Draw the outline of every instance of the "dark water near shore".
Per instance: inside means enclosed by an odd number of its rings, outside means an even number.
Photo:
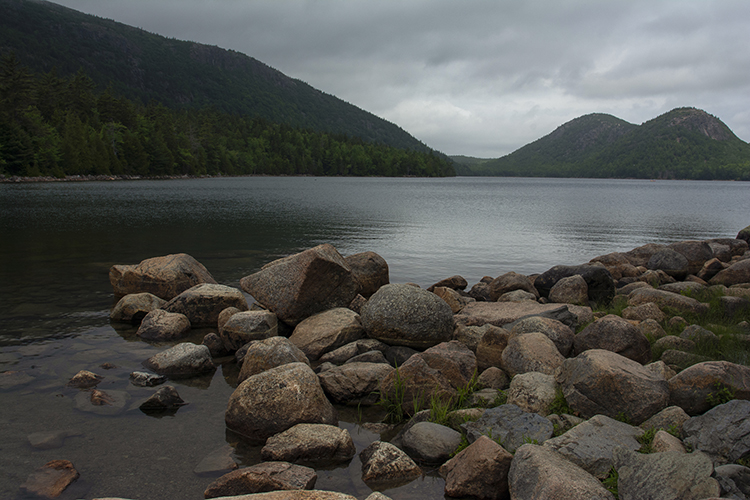
[[[220,283],[238,286],[239,279],[271,260],[328,241],[344,255],[372,249],[389,262],[392,282],[415,282],[425,287],[446,276],[462,274],[472,285],[485,275],[497,276],[510,270],[527,274],[541,272],[556,264],[577,264],[611,251],[624,251],[646,243],[733,236],[750,222],[750,196],[747,183],[662,181],[472,178],[442,179],[244,178],[217,179],[0,185],[0,373],[0,438],[0,498],[20,498],[19,486],[34,469],[53,459],[71,459],[82,476],[62,498],[124,497],[143,500],[162,498],[199,498],[213,478],[197,476],[192,470],[207,454],[228,444],[234,445],[234,458],[246,466],[258,460],[258,450],[245,447],[225,431],[223,413],[237,373],[231,362],[220,366],[212,377],[172,383],[189,404],[170,417],[152,418],[137,410],[138,402],[154,391],[129,385],[128,376],[142,361],[165,347],[136,340],[133,329],[114,329],[107,319],[113,298],[107,275],[109,266],[182,251],[199,259]],[[99,388],[127,393],[134,408],[112,417],[77,410],[76,392],[63,386],[81,368],[106,376]],[[317,488],[344,491],[363,499],[370,491],[359,479],[359,464],[356,458],[349,467],[318,471]],[[386,493],[393,498],[441,498],[443,480],[430,476]],[[61,449],[34,450],[26,436],[44,430],[69,430],[80,434],[66,439]],[[341,409],[341,426],[351,430],[359,451],[378,436],[359,427],[357,410]],[[107,371],[98,367],[105,361],[118,367]],[[199,343],[204,331],[189,339]]]

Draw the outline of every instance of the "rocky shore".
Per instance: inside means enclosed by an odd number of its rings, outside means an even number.
[[[527,276],[512,272],[484,279],[470,287],[461,276],[446,277],[425,290],[414,284],[390,284],[387,261],[373,251],[344,257],[328,243],[273,262],[239,281],[242,290],[216,283],[207,268],[185,253],[152,258],[135,265],[114,265],[108,276],[119,301],[110,314],[111,321],[138,324],[138,336],[148,340],[176,340],[197,326],[210,328],[201,345],[182,342],[144,361],[145,371],[131,373],[131,384],[155,387],[172,379],[195,377],[215,369],[215,359],[232,356],[241,367],[237,386],[226,405],[225,426],[261,450],[262,463],[238,469],[227,453],[214,459],[226,473],[206,487],[204,498],[281,499],[354,499],[349,494],[314,490],[318,469],[349,461],[357,454],[349,432],[338,427],[337,407],[380,405],[388,412],[384,421],[362,424],[396,437],[376,441],[360,452],[362,480],[373,490],[367,500],[388,499],[381,491],[411,482],[437,467],[444,478],[447,497],[487,499],[665,499],[750,498],[750,324],[750,226],[733,238],[645,245],[627,252],[602,255],[578,266],[556,266],[539,275]],[[117,406],[119,395],[97,390],[98,374],[83,371],[69,382],[82,391],[82,405]],[[162,385],[140,409],[149,412],[176,412],[184,403],[172,386]],[[70,484],[79,474],[61,459],[35,475],[49,476],[57,470]],[[34,493],[41,489],[30,478],[23,488]]]

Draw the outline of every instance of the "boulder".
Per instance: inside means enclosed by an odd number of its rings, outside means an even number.
[[[512,378],[509,389],[507,393],[507,404],[513,404],[530,413],[536,413],[540,415],[545,416],[550,413],[550,408],[556,397],[557,383],[552,375],[536,372],[526,372],[528,373],[519,374]]]
[[[344,364],[357,363],[374,363],[390,365],[388,361],[382,351],[376,350],[372,350],[358,355],[346,361]]]
[[[724,317],[733,318],[747,312],[750,308],[750,301],[747,297],[731,296],[718,297],[719,304],[719,308]]]
[[[482,327],[464,327],[467,328],[479,328],[484,329],[484,333],[481,338],[476,347],[476,357],[478,369],[482,371],[492,366],[499,367],[501,364],[502,353],[506,347],[511,334],[508,330],[490,325],[486,325]]]
[[[623,500],[653,498],[661,500],[695,500],[719,497],[720,493],[719,483],[712,476],[713,466],[709,457],[699,452],[687,454],[682,453],[664,453],[642,454],[621,447],[615,450],[615,465],[618,475],[618,494]]]
[[[660,244],[651,243],[636,248],[623,254],[633,266],[639,267],[640,266],[645,267],[652,256],[663,249],[668,248],[664,245]]]
[[[588,305],[588,286],[583,278],[579,275],[574,275],[559,279],[551,288],[549,292],[549,301],[555,303],[565,303],[584,306]]]
[[[685,327],[678,337],[689,340],[697,344],[701,344],[713,346],[719,346],[719,338],[712,332],[696,324]]]
[[[243,495],[280,490],[309,490],[313,489],[318,476],[313,469],[284,462],[265,462],[233,471],[220,477],[210,484],[204,492],[204,498],[213,498]]]
[[[66,385],[70,387],[81,389],[88,389],[96,386],[102,381],[104,377],[87,370],[81,370],[70,379]]]
[[[315,314],[301,321],[295,328],[289,340],[294,344],[313,362],[326,353],[355,341],[365,336],[365,332],[360,319],[360,315],[347,308],[339,307]]]
[[[244,356],[237,382],[238,384],[252,376],[278,366],[298,362],[310,365],[309,361],[303,352],[293,344],[285,337],[276,336],[262,340],[251,342],[248,346]]]
[[[190,331],[191,323],[184,314],[168,312],[160,309],[155,309],[147,314],[143,319],[136,333],[138,337],[148,340],[157,341],[164,341],[175,340],[183,337]]]
[[[235,448],[228,444],[224,445],[208,453],[196,466],[193,471],[196,475],[203,476],[215,476],[218,474],[223,474],[239,468],[237,464],[232,457]]]
[[[113,309],[110,314],[110,320],[117,322],[139,324],[148,313],[156,309],[160,309],[167,301],[147,292],[135,293],[126,295],[119,300]]]
[[[568,326],[557,320],[540,316],[535,316],[520,320],[513,325],[512,333],[517,335],[520,334],[534,332],[541,332],[553,342],[562,356],[567,357],[570,353],[572,349],[575,335],[573,330]]]
[[[554,375],[565,359],[560,353],[554,343],[546,336],[538,331],[509,337],[507,348],[502,351],[501,360],[501,368],[512,377],[516,374],[530,372],[539,372]]]
[[[633,277],[638,276],[639,272],[630,262],[624,254],[617,252],[612,253],[596,257],[590,261],[591,264],[598,263],[604,266],[611,274],[614,280],[619,280],[625,277]]]
[[[420,410],[429,407],[430,399],[434,397],[446,403],[457,397],[457,392],[447,377],[438,370],[430,366],[419,353],[411,357],[398,368],[387,375],[381,382],[380,389],[381,401],[396,405],[400,403],[401,411],[407,415],[411,415]]]
[[[533,444],[526,444],[518,449],[512,460],[508,477],[510,495],[512,499],[547,499],[552,500],[575,499],[598,500],[614,500],[614,496],[594,477],[550,448]]]
[[[690,419],[683,425],[684,443],[704,452],[710,456],[715,465],[719,465],[734,462],[750,452],[750,401],[735,399],[715,407],[703,414]]]
[[[329,491],[311,490],[280,490],[275,491],[228,497],[232,500],[357,500],[356,497],[342,493]],[[385,499],[372,496],[375,494],[368,496],[366,500],[383,500]],[[121,500],[119,499],[98,499],[101,500]],[[386,496],[385,500],[390,500]]]
[[[618,421],[603,415],[597,415],[579,424],[560,436],[545,441],[544,446],[554,450],[599,479],[604,479],[609,473],[614,463],[614,451],[618,447],[633,451],[638,450],[642,445],[637,439],[645,433],[642,429]]]
[[[206,268],[192,257],[186,254],[172,254],[165,256],[152,258],[144,260],[137,265],[113,265],[109,272],[109,279],[116,296],[123,296],[136,293],[147,292],[165,300],[170,300],[184,291],[196,285],[203,283],[215,284],[216,282]]]
[[[670,405],[680,406],[690,415],[697,415],[705,412],[711,408],[719,398],[722,392],[727,390],[734,394],[734,398],[746,400],[750,399],[750,367],[725,361],[707,361],[696,364],[685,369],[669,380]]]
[[[445,287],[436,287],[432,292],[446,302],[449,306],[454,314],[458,312],[470,302],[476,301],[474,298],[468,297],[453,289]]]
[[[362,463],[362,480],[371,487],[376,486],[380,489],[408,483],[422,475],[421,469],[407,454],[388,442],[374,441],[360,453],[360,459]]]
[[[622,318],[627,320],[640,321],[651,319],[657,322],[663,321],[666,317],[666,316],[654,302],[648,302],[639,305],[626,307],[622,312]]]
[[[591,349],[603,349],[614,352],[642,364],[650,362],[652,357],[651,346],[648,340],[640,329],[621,317],[616,315],[610,314],[589,325],[576,335],[574,341],[574,351],[576,355]]]
[[[464,277],[458,275],[454,275],[454,276],[441,280],[427,288],[427,291],[432,292],[437,288],[443,287],[448,288],[454,290],[464,290],[468,285],[468,283]]]
[[[643,430],[656,429],[669,429],[673,427],[677,430],[679,434],[682,434],[682,429],[684,424],[690,417],[683,409],[677,406],[669,406],[656,414],[639,425]]]
[[[155,355],[143,362],[144,366],[157,374],[164,375],[170,378],[191,378],[215,370],[209,349],[205,346],[187,342],[178,344]]]
[[[680,280],[684,279],[688,274],[689,263],[686,257],[678,252],[669,248],[665,248],[651,256],[646,266],[650,270],[659,270],[664,272],[668,275]]]
[[[532,282],[527,276],[513,272],[509,272],[496,278],[489,283],[489,301],[497,301],[499,297],[509,292],[520,290],[533,294],[538,299],[539,293],[534,286]]]
[[[468,295],[478,301],[491,301],[491,293],[490,289],[489,282],[479,282],[472,286],[468,293]]]
[[[376,391],[380,389],[381,381],[385,380],[395,369],[388,364],[374,363],[354,362],[335,367],[318,374],[321,386],[330,399],[337,404],[373,404],[377,403],[379,395]]]
[[[453,330],[453,314],[449,306],[441,299],[434,294],[410,285],[398,284],[389,284],[380,288],[363,307],[361,319],[368,336],[391,345],[402,345],[422,350],[451,339]]]
[[[750,244],[750,225],[749,225],[738,232],[736,239],[743,240],[749,244]]]
[[[470,497],[482,500],[504,500],[509,498],[508,481],[508,475],[513,456],[493,440],[485,436],[480,436],[477,440],[452,458],[440,468],[440,475],[445,478],[445,495],[451,497]]]
[[[266,461],[276,461],[329,464],[349,461],[357,453],[351,436],[347,430],[331,425],[301,423],[269,438],[261,450],[261,458]]]
[[[364,298],[368,298],[377,291],[380,287],[389,283],[389,270],[387,262],[381,256],[371,251],[367,251],[348,256],[344,260],[351,270],[352,275],[359,286],[359,292]]]
[[[609,271],[603,266],[587,264],[577,266],[556,266],[536,277],[534,282],[534,286],[543,297],[548,297],[551,289],[560,279],[575,275],[580,275],[585,281],[588,287],[588,299],[596,303],[603,304],[610,303],[615,293],[615,283]]]
[[[667,381],[639,363],[607,350],[593,349],[584,352],[574,358],[565,360],[560,371],[556,376],[568,404],[583,417],[588,418],[599,414],[614,417],[624,416],[637,425],[644,421],[666,407],[669,400],[669,387]]]
[[[199,284],[179,294],[162,307],[165,311],[184,314],[189,320],[193,327],[209,326],[217,327],[219,314],[228,307],[235,307],[241,310],[248,310],[247,301],[241,291],[232,287],[216,284]]]
[[[750,283],[750,259],[745,259],[734,263],[727,268],[718,272],[714,277],[709,280],[709,284],[714,285],[723,285],[728,287],[737,284],[746,283]]]
[[[476,353],[477,347],[483,335],[490,329],[499,328],[489,324],[481,326],[466,326],[458,323],[455,328],[453,334],[452,339],[461,342],[474,352]]]
[[[459,446],[461,442],[461,434],[451,428],[432,422],[420,422],[415,424],[403,433],[402,439],[403,449],[409,456],[420,462],[430,464],[443,464]]]
[[[481,373],[478,379],[479,385],[486,388],[490,388],[498,390],[502,390],[508,388],[510,379],[506,373],[502,369],[495,367],[489,367]]]
[[[578,317],[570,311],[570,306],[555,304],[542,304],[530,301],[516,302],[481,302],[477,301],[466,305],[454,318],[455,325],[474,326],[489,324],[500,327],[511,324],[528,317],[537,316],[551,317],[559,320],[572,328],[574,324],[578,324]]]
[[[331,244],[323,244],[288,257],[274,261],[266,265],[259,271],[240,280],[240,287],[268,309],[277,314],[278,318],[291,326],[295,326],[304,319],[316,313],[336,307],[347,307],[359,292],[359,284],[345,260]]]
[[[655,454],[656,453],[672,452],[681,453],[687,453],[687,452],[681,440],[669,433],[663,430],[658,430],[654,436],[651,446]]]
[[[468,440],[471,444],[483,435],[488,436],[498,441],[501,446],[512,453],[526,442],[533,441],[539,443],[543,443],[552,436],[553,428],[552,423],[547,419],[535,413],[527,413],[517,406],[512,404],[504,404],[484,411],[483,415],[476,421],[463,423],[461,427],[466,434]]]
[[[701,315],[708,311],[708,305],[701,303],[695,299],[688,297],[679,294],[651,288],[640,288],[633,291],[629,294],[628,305],[633,306],[652,302],[661,308],[668,307],[675,309],[683,313],[687,313]]]
[[[217,322],[217,328],[218,332],[221,332],[224,326],[229,319],[235,314],[243,311],[235,307],[230,307],[221,311],[218,317]]]
[[[714,252],[708,242],[691,240],[692,241],[684,241],[670,244],[668,247],[684,256],[687,261],[687,274],[697,274],[706,262],[714,257]]]
[[[262,340],[278,336],[278,320],[275,314],[268,311],[260,310],[251,310],[238,312],[230,316],[219,330],[221,338],[227,350],[234,352],[249,342]]]
[[[317,423],[337,425],[338,421],[336,412],[326,397],[319,383],[317,376],[306,363],[288,363],[249,377],[237,387],[230,397],[225,414],[225,420],[228,428],[255,441],[262,441],[299,423]]]
[[[47,498],[55,498],[61,495],[68,486],[78,479],[80,475],[71,462],[67,460],[52,460],[30,474],[24,483],[19,486],[24,493]]]
[[[683,281],[679,282],[671,283],[664,284],[659,286],[658,289],[675,293],[680,294],[686,293],[699,292],[705,290],[706,286],[704,283],[700,283],[696,281]]]

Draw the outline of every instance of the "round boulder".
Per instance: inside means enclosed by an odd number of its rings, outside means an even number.
[[[533,316],[519,321],[512,327],[512,334],[521,334],[533,332],[541,332],[551,340],[555,345],[560,353],[565,357],[569,355],[572,349],[575,335],[571,328],[560,321],[554,319],[541,316]]]
[[[235,307],[241,310],[248,310],[247,301],[241,291],[232,287],[216,284],[199,284],[179,294],[162,307],[165,311],[184,314],[190,321],[192,327],[207,326],[217,327],[218,319],[220,312],[229,307]]]
[[[225,346],[229,351],[234,352],[249,342],[270,338],[278,335],[278,321],[276,315],[271,312],[263,310],[254,310],[250,311],[244,311],[233,314],[229,317],[220,329],[220,336]]]
[[[147,292],[129,294],[121,298],[110,313],[110,320],[118,322],[137,324],[150,312],[163,306],[167,301]]]
[[[264,340],[256,341],[250,343],[243,358],[242,365],[238,379],[238,384],[252,376],[270,369],[287,364],[300,362],[309,365],[309,362],[304,353],[293,344],[286,337],[275,336]]]
[[[648,340],[638,327],[634,326],[626,320],[616,315],[610,314],[589,325],[574,338],[574,353],[579,354],[590,349],[605,349],[619,354],[642,364],[646,364],[651,361],[651,346]]]
[[[347,308],[335,308],[316,314],[305,319],[296,326],[289,340],[294,344],[311,360],[316,360],[324,354],[362,338],[365,333],[359,314]]]
[[[554,375],[564,360],[554,343],[546,336],[538,331],[513,336],[509,339],[507,347],[503,350],[501,358],[501,368],[512,377],[516,374],[530,372],[539,372]]]
[[[360,293],[363,297],[368,298],[377,291],[380,287],[389,283],[389,270],[387,262],[381,256],[371,250],[346,257],[345,262],[351,268],[351,272],[354,278],[360,286]]]

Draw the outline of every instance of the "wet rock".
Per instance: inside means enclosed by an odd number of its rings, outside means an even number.
[[[588,305],[588,286],[583,278],[579,275],[574,275],[559,279],[552,287],[549,292],[549,301],[555,303],[565,303],[585,306]]]
[[[560,321],[550,318],[538,316],[534,316],[517,321],[512,329],[512,333],[517,335],[525,333],[536,332],[542,333],[550,339],[555,345],[563,357],[567,357],[570,353],[572,349],[574,340],[574,332],[571,328]]]
[[[683,425],[684,443],[709,455],[716,466],[733,462],[750,452],[750,401],[742,400],[733,400],[717,406],[703,414],[692,418]]]
[[[437,288],[442,288],[440,287],[448,288],[454,290],[464,290],[468,286],[468,282],[461,276],[455,275],[448,278],[441,280],[427,288],[427,291],[432,292]]]
[[[68,381],[67,386],[82,389],[87,389],[95,386],[99,384],[104,377],[96,374],[92,372],[85,370],[81,370]]]
[[[643,333],[636,327],[621,317],[610,314],[589,325],[574,338],[574,351],[577,355],[587,350],[594,349],[602,349],[618,353],[641,364],[645,364],[651,361],[651,345]]]
[[[311,463],[333,463],[346,462],[355,456],[356,450],[352,439],[348,431],[331,425],[302,423],[298,424],[283,432],[270,437],[266,442],[261,451],[261,459],[268,461],[277,461]]]
[[[201,283],[217,283],[206,268],[192,257],[186,254],[171,254],[166,256],[150,258],[141,262],[137,265],[115,265],[110,269],[109,278],[116,296],[123,296],[135,293],[148,292],[165,300],[169,300],[186,290]]]
[[[178,339],[184,336],[190,331],[191,323],[185,315],[178,313],[171,313],[160,309],[156,309],[148,313],[143,319],[135,335],[147,340],[160,341],[165,341]]]
[[[508,475],[513,456],[493,440],[485,436],[480,436],[477,440],[443,465],[440,469],[440,473],[445,479],[445,495],[452,497],[470,497],[482,500],[503,500],[509,498],[508,481]]]
[[[446,461],[450,456],[459,446],[461,442],[461,434],[451,428],[432,422],[420,422],[412,426],[403,434],[402,438],[403,448],[406,453],[420,462],[431,464],[440,464]]]
[[[533,294],[535,298],[539,298],[539,293],[534,286],[532,282],[527,276],[520,274],[511,271],[496,278],[489,283],[489,301],[496,301],[504,294],[518,290],[522,290],[529,293]]]
[[[694,299],[679,294],[651,288],[639,288],[630,293],[628,303],[631,307],[650,302],[656,303],[659,307],[669,307],[677,310],[683,313],[687,313],[701,315],[708,311],[708,306]]]
[[[538,414],[544,416],[550,414],[549,410],[556,397],[556,393],[557,383],[552,375],[536,372],[529,372],[517,375],[510,381],[510,387],[507,393],[507,403],[516,405],[526,412]]]
[[[238,468],[237,464],[232,457],[234,450],[232,446],[227,444],[213,451],[204,457],[192,471],[198,475],[212,475],[219,473],[229,472]]]
[[[347,308],[335,308],[316,314],[305,319],[296,326],[289,340],[294,344],[313,362],[324,354],[364,337],[365,333],[359,314]]]
[[[155,355],[143,362],[143,365],[157,374],[164,375],[170,378],[188,378],[197,376],[211,371],[215,369],[209,349],[206,346],[185,342],[172,347]]]
[[[720,493],[719,483],[712,477],[713,467],[710,458],[698,451],[690,454],[666,453],[640,454],[620,447],[614,451],[615,466],[618,473],[618,492],[621,498],[626,499],[657,498],[661,500],[694,500],[718,497]]]
[[[265,462],[253,466],[236,470],[222,476],[210,484],[204,492],[204,497],[209,498],[242,495],[280,490],[312,490],[318,477],[314,470],[303,466],[282,462]]]
[[[377,339],[390,345],[402,345],[419,349],[425,349],[450,339],[453,331],[453,314],[450,308],[442,299],[431,293],[409,285],[397,284],[390,284],[380,288],[362,308],[362,323],[369,337]]]
[[[277,336],[266,339],[252,342],[248,344],[243,360],[237,383],[239,384],[251,376],[258,374],[275,367],[297,362],[303,363],[309,366],[310,364],[304,353],[288,339],[284,337]]]
[[[375,441],[360,453],[360,459],[362,463],[362,480],[371,487],[375,486],[380,489],[408,483],[422,475],[421,469],[408,455],[393,445],[387,442]]]
[[[319,423],[337,425],[338,419],[335,411],[323,392],[317,376],[308,365],[301,363],[288,363],[251,376],[240,384],[230,397],[225,415],[227,427],[253,440],[262,441],[299,423]]]
[[[210,353],[213,358],[228,356],[232,354],[232,351],[227,350],[220,336],[214,332],[210,332],[205,335],[202,341],[201,345],[208,347]]]
[[[117,322],[137,324],[151,311],[161,308],[167,301],[147,292],[135,293],[126,295],[119,300],[113,309],[110,314],[110,320]]]
[[[154,413],[174,411],[187,404],[179,395],[176,389],[172,386],[167,385],[159,389],[138,407],[140,410],[147,414]]]
[[[545,441],[544,446],[553,449],[569,460],[582,468],[599,479],[605,478],[614,464],[613,453],[616,448],[620,447],[630,450],[638,450],[641,445],[637,439],[645,433],[642,429],[624,423],[602,415],[597,415],[574,427],[561,436]]]
[[[565,360],[556,378],[569,405],[586,418],[599,414],[614,417],[625,415],[635,424],[639,424],[666,407],[669,399],[669,386],[665,379],[636,362],[610,351],[594,349],[584,352],[575,358]]]
[[[585,264],[577,266],[555,266],[535,278],[534,285],[542,297],[548,297],[551,289],[560,279],[575,275],[580,275],[585,281],[588,287],[588,299],[596,303],[606,304],[610,302],[614,296],[615,292],[615,284],[611,274],[605,267],[591,264]]]
[[[167,378],[166,376],[149,373],[145,372],[135,371],[130,373],[129,379],[132,384],[139,387],[152,387],[166,382]]]
[[[537,414],[525,412],[516,405],[506,404],[493,408],[487,409],[477,421],[465,423],[461,425],[470,443],[476,441],[481,435],[490,436],[495,439],[507,450],[511,453],[526,442],[532,440],[541,444],[552,436],[553,426],[549,420]]]
[[[291,326],[296,326],[304,319],[316,313],[337,307],[347,307],[359,292],[359,284],[345,260],[331,244],[323,244],[294,255],[274,261],[266,265],[259,271],[241,279],[240,284],[243,289],[271,311],[277,314],[278,318]]]
[[[344,259],[346,263],[350,268],[354,278],[359,285],[359,292],[363,297],[368,298],[378,290],[382,286],[389,284],[389,269],[386,261],[377,253],[370,251],[360,253],[348,256]]]
[[[371,405],[377,403],[380,394],[374,392],[380,389],[381,382],[389,376],[395,369],[388,364],[378,363],[368,363],[354,362],[335,367],[318,374],[321,386],[330,399],[336,404],[360,404]]]
[[[547,336],[539,332],[532,332],[513,336],[509,339],[507,347],[502,351],[501,362],[501,368],[512,377],[516,374],[530,372],[539,372],[549,374],[554,374],[562,364],[564,359],[555,345]]]
[[[548,447],[531,444],[526,444],[518,449],[512,460],[508,476],[510,496],[514,499],[548,499],[552,500],[573,499],[602,500],[614,500],[614,496],[593,476],[578,466],[564,458],[558,453]]]
[[[670,404],[681,407],[690,415],[697,415],[705,412],[713,406],[712,402],[718,399],[722,390],[727,390],[733,392],[736,399],[750,399],[750,367],[740,365],[725,361],[708,361],[696,364],[682,371],[669,380]]]
[[[103,415],[117,415],[124,412],[131,397],[130,394],[124,391],[115,390],[101,391],[95,389],[89,392],[81,392],[75,396],[76,409],[83,411]]]
[[[32,494],[47,498],[58,498],[66,488],[79,477],[79,473],[70,461],[66,460],[54,460],[49,462],[42,467],[35,470],[20,487],[22,491]]]
[[[268,311],[256,310],[251,311],[243,311],[235,313],[228,318],[220,330],[220,336],[227,350],[234,352],[249,342],[271,338],[278,335],[278,321],[276,315]]]
[[[58,431],[47,431],[32,433],[27,436],[29,443],[33,448],[43,450],[59,448],[63,446],[66,438],[71,437],[79,436],[83,435],[79,432],[71,430],[60,430]]]
[[[243,311],[248,309],[247,301],[241,291],[235,288],[223,285],[206,283],[195,286],[179,294],[162,307],[167,312],[184,314],[189,320],[193,327],[210,326],[217,327],[219,314],[228,307],[235,307]]]

